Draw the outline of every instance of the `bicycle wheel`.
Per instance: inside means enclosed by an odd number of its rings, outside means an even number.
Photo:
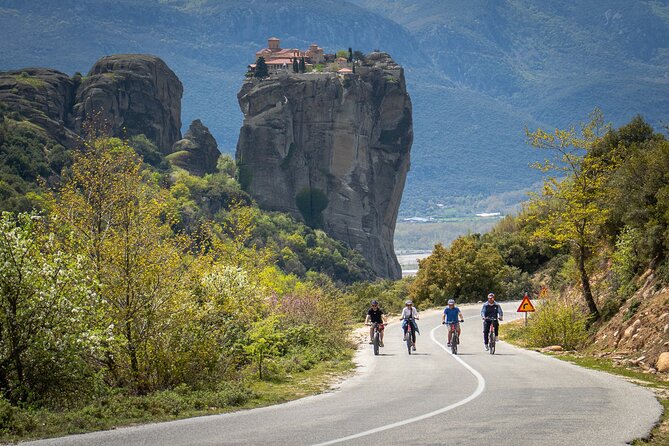
[[[494,331],[492,329],[489,335],[489,352],[491,355],[495,353],[495,349],[496,339]]]
[[[451,342],[451,344],[452,354],[455,355],[457,354],[458,347],[458,343],[459,341],[457,331],[454,331],[452,335]]]
[[[406,343],[408,351],[408,354],[411,355],[412,347],[413,343],[412,338],[413,330],[409,328],[407,331],[407,336]]]
[[[373,347],[374,355],[379,355],[380,336],[378,331],[375,330],[374,336],[373,339]]]

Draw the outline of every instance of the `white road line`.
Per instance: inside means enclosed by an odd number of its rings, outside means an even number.
[[[325,446],[359,438],[387,430],[402,426],[420,421],[439,415],[468,403],[476,398],[482,393],[485,388],[485,380],[480,373],[456,355],[452,355],[447,347],[436,339],[434,334],[436,330],[442,326],[441,324],[432,329],[430,333],[431,339],[475,376],[478,382],[476,390],[466,398],[457,402],[437,410],[415,417],[398,422],[382,426],[355,434],[348,436],[313,445],[314,446]]]

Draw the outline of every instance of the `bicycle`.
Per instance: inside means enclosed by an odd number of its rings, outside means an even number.
[[[457,322],[444,322],[444,324],[449,326],[448,328],[451,334],[451,350],[453,355],[456,355],[457,353],[459,341],[459,337],[457,329],[458,323],[462,323],[465,321],[461,321]]]
[[[496,337],[495,334],[495,322],[499,319],[495,318],[485,318],[486,321],[490,321],[491,323],[490,324],[488,338],[488,344],[489,352],[492,356],[495,352]]]
[[[415,336],[416,338],[415,331],[413,325],[414,318],[407,318],[407,330],[405,334],[405,339],[407,347],[408,354],[411,355],[413,345],[415,342]]]
[[[373,325],[374,329],[372,340],[374,355],[379,355],[379,350],[381,342],[380,339],[381,331],[383,331],[385,326],[384,325],[377,322],[375,322],[371,324],[366,324],[369,325]]]

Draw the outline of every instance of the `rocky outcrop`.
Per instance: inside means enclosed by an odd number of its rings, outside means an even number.
[[[76,75],[71,78],[65,74],[52,69],[30,68],[7,72],[0,72],[0,101],[10,111],[16,113],[18,118],[25,119],[43,128],[48,136],[67,147],[76,146],[84,121],[94,113],[100,112],[100,118],[108,125],[113,136],[126,137],[143,134],[156,144],[163,153],[170,153],[174,143],[181,138],[181,100],[183,89],[182,84],[172,70],[159,58],[151,55],[115,55],[101,58],[86,76]]]
[[[72,125],[75,132],[80,132],[84,121],[93,113],[100,111],[109,122],[113,135],[121,136],[143,134],[153,141],[163,153],[169,153],[174,143],[181,138],[181,100],[183,89],[181,82],[172,70],[159,58],[151,55],[125,54],[104,57],[95,63],[77,91],[72,116]]]
[[[217,161],[220,155],[216,141],[209,131],[209,130],[199,119],[192,122],[189,129],[181,140],[177,141],[172,148],[172,154],[168,155],[168,159],[171,163],[188,171],[193,174],[202,176],[208,173],[212,173],[216,171]]]
[[[72,147],[76,145],[77,137],[75,133],[67,127],[68,117],[73,105],[76,88],[76,82],[65,74],[55,70],[40,68],[27,68],[20,70],[0,73],[0,100],[10,111],[15,113],[17,118],[27,120],[43,128],[48,135],[66,147]]]
[[[314,227],[321,227],[331,236],[360,251],[380,277],[399,278],[402,274],[393,250],[393,238],[398,209],[410,163],[410,150],[413,138],[411,101],[406,90],[403,69],[385,53],[376,52],[369,55],[355,74],[317,73],[287,74],[263,80],[250,79],[244,83],[237,97],[244,116],[236,153],[242,185],[264,209],[288,212]]]

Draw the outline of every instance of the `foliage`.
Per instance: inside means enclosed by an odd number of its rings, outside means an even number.
[[[254,228],[252,238],[252,243],[259,247],[271,247],[272,251],[278,253],[277,263],[283,270],[301,277],[305,277],[308,271],[312,271],[327,274],[337,282],[349,284],[358,281],[374,279],[375,275],[370,266],[358,251],[330,238],[322,231],[313,229],[297,221],[286,214],[274,213],[257,213],[254,220]]]
[[[239,199],[222,200],[216,213],[202,204],[226,186],[240,197],[247,197],[234,181],[235,165],[230,157],[221,157],[218,173],[199,178],[177,170],[168,177],[142,162],[135,149],[121,139],[102,137],[87,140],[57,188],[50,191],[44,200],[46,214],[3,214],[0,223],[0,309],[0,390],[6,399],[0,400],[0,413],[13,435],[35,424],[35,413],[50,408],[72,408],[68,416],[82,418],[74,424],[87,428],[108,426],[92,422],[98,407],[93,403],[115,395],[148,395],[142,401],[159,418],[192,413],[192,405],[181,397],[179,388],[203,389],[209,399],[213,390],[252,376],[246,372],[253,366],[261,379],[283,377],[315,367],[325,361],[347,357],[348,298],[331,279],[318,273],[303,271],[303,279],[285,273],[275,265],[278,241],[294,247],[302,256],[314,256],[321,270],[351,278],[370,271],[359,254],[282,214],[269,215]],[[247,400],[243,395],[210,406],[234,405]],[[263,231],[272,231],[281,226],[280,237],[265,237]],[[31,405],[28,411],[16,407],[17,403]]]
[[[600,133],[603,127],[603,117],[598,109],[591,114],[591,121],[582,125],[579,133],[574,129],[564,130],[556,129],[552,134],[539,129],[531,133],[527,131],[529,143],[538,148],[550,151],[554,159],[535,166],[540,170],[567,177],[559,178],[550,175],[545,181],[541,199],[534,199],[530,204],[528,217],[535,220],[537,224],[533,236],[540,240],[551,241],[554,248],[569,247],[578,264],[583,296],[593,319],[599,318],[599,313],[591,290],[589,274],[586,269],[588,259],[599,243],[598,231],[607,221],[609,210],[601,205],[605,200],[607,191],[606,184],[610,174],[615,166],[615,159],[604,160],[590,153],[601,137]]]
[[[47,182],[71,163],[71,152],[47,137],[41,128],[29,122],[14,120],[8,116],[0,117],[0,210],[19,211],[27,212],[40,205],[37,196],[41,190],[37,181]]]
[[[555,299],[551,299],[542,303],[533,314],[528,324],[528,340],[533,347],[544,347],[558,344],[567,350],[573,350],[583,346],[588,337],[586,327],[587,317],[579,307]]]
[[[169,164],[165,159],[155,144],[144,135],[140,133],[140,135],[131,136],[128,141],[128,145],[132,147],[145,163],[146,163],[160,171],[167,171],[169,168]]]
[[[280,321],[278,315],[272,315],[253,323],[248,335],[249,339],[248,344],[244,347],[246,352],[253,357],[258,367],[258,377],[263,380],[263,363],[266,358],[280,355],[284,347],[286,340],[285,334],[278,330],[278,325]]]
[[[411,296],[417,303],[444,305],[448,299],[452,298],[460,302],[476,302],[492,291],[501,299],[511,298],[533,288],[528,275],[517,268],[505,264],[504,259],[496,247],[477,234],[457,238],[448,249],[440,244],[436,245],[431,256],[419,262],[419,270],[411,288]]]
[[[168,370],[161,369],[161,357],[169,355],[163,343],[176,322],[169,316],[182,311],[183,287],[179,286],[187,271],[187,263],[184,257],[185,250],[191,243],[187,236],[175,234],[171,231],[167,193],[151,181],[142,178],[141,163],[134,150],[122,141],[115,139],[100,139],[88,145],[85,152],[77,156],[72,172],[57,196],[52,197],[50,211],[55,224],[73,231],[64,237],[65,247],[83,254],[88,263],[100,298],[101,324],[108,327],[113,339],[102,360],[118,385],[128,385],[140,394],[169,382]]]
[[[0,218],[0,391],[11,403],[24,402],[54,403],[66,401],[82,390],[80,386],[92,384],[84,381],[92,379],[91,369],[83,359],[97,348],[94,332],[88,328],[90,308],[94,296],[88,288],[84,265],[81,258],[61,251],[50,234],[46,231],[42,218],[36,214],[21,214],[17,216],[4,212]]]
[[[257,78],[264,78],[268,76],[269,75],[268,70],[268,68],[265,59],[261,56],[257,58],[256,65],[254,76]]]

